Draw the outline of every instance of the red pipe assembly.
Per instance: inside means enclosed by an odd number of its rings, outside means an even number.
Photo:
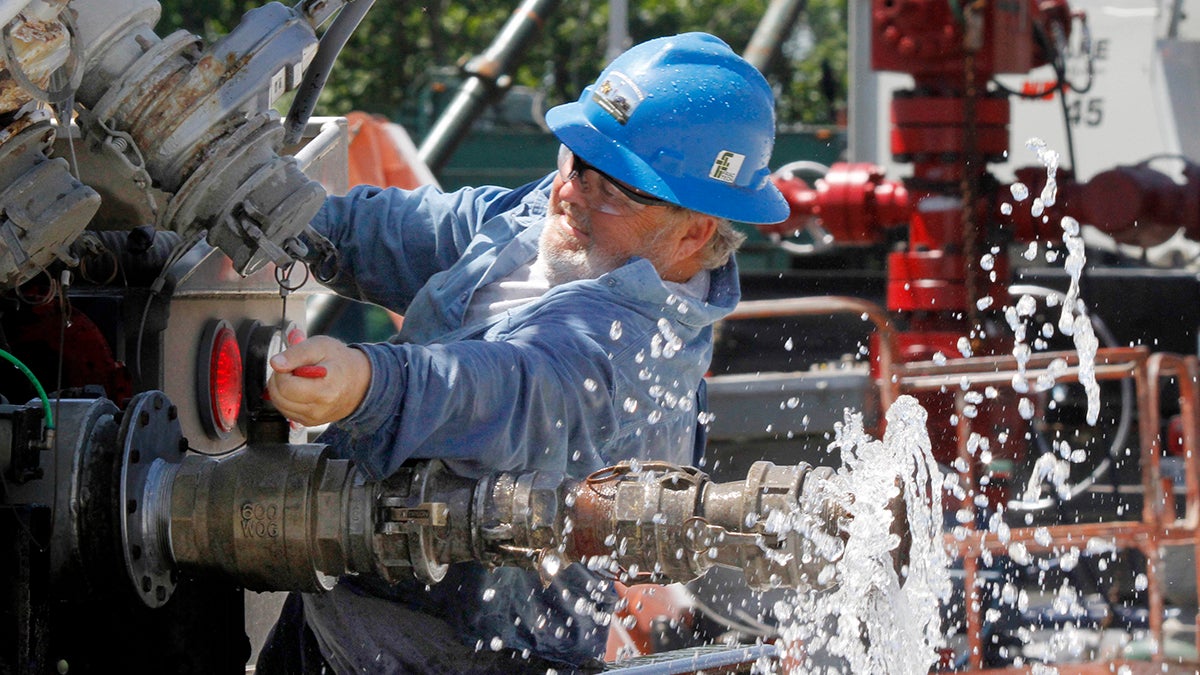
[[[1010,271],[1006,251],[1010,242],[1061,242],[1060,218],[1069,215],[1114,236],[1118,241],[1148,245],[1162,242],[1182,226],[1190,237],[1200,233],[1200,166],[1187,166],[1184,186],[1146,165],[1114,168],[1080,184],[1066,168],[1056,172],[1057,200],[1036,216],[1024,207],[1001,213],[1002,203],[1015,201],[986,166],[1008,156],[1010,104],[1006,93],[988,85],[996,74],[1021,74],[1052,62],[1070,37],[1073,15],[1065,0],[948,3],[941,0],[873,0],[871,4],[871,69],[905,73],[913,77],[913,89],[895,91],[891,105],[891,154],[896,161],[913,164],[912,176],[898,180],[886,178],[883,167],[867,163],[838,163],[811,186],[793,175],[776,174],[775,181],[793,208],[789,219],[766,232],[787,235],[817,223],[839,245],[881,244],[888,229],[907,227],[906,246],[888,255],[886,307],[900,320],[894,346],[899,364],[963,355],[996,356],[1011,353],[1014,338],[1001,328]],[[1015,416],[1015,393],[982,410],[975,424],[1020,431],[1027,423]],[[1016,179],[1038,195],[1048,180],[1046,166],[1019,169]],[[954,413],[950,394],[929,392],[921,400],[933,417]],[[935,439],[934,455],[946,463],[955,459],[954,439]]]

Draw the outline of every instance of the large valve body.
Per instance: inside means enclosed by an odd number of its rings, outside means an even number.
[[[65,400],[58,403],[67,425],[59,428],[57,445],[74,449],[75,461],[54,468],[56,475],[16,488],[22,501],[43,501],[52,494],[35,494],[63,484],[56,496],[88,495],[83,509],[58,508],[59,531],[77,533],[63,550],[96,547],[80,532],[112,532],[104,548],[118,555],[139,598],[150,608],[165,605],[182,577],[218,575],[251,590],[328,590],[342,574],[368,575],[391,581],[413,576],[436,584],[454,562],[476,561],[495,566],[520,566],[550,576],[572,561],[626,583],[692,580],[714,566],[740,569],[752,589],[821,587],[837,581],[830,564],[842,555],[846,507],[829,487],[830,469],[756,462],[744,480],[717,484],[697,469],[655,462],[617,464],[580,480],[545,472],[499,473],[473,480],[453,474],[438,460],[407,464],[385,480],[372,480],[350,461],[332,457],[326,445],[255,441],[222,457],[188,453],[175,407],[161,391],[139,394],[120,412],[105,400]],[[0,424],[0,440],[21,435],[15,411],[7,411]],[[0,456],[0,471],[16,466],[15,455]],[[81,571],[65,563],[55,567],[64,577]]]
[[[253,590],[326,590],[343,573],[368,574],[394,581],[411,575],[436,584],[452,563],[474,560],[497,566],[522,566],[549,576],[568,562],[582,562],[594,570],[630,582],[691,580],[715,565],[742,569],[751,588],[814,587],[833,578],[823,570],[840,555],[839,526],[842,510],[820,490],[828,469],[755,463],[744,481],[717,484],[695,469],[658,463],[616,465],[579,481],[548,473],[500,473],[477,480],[458,477],[436,461],[416,462],[382,481],[369,480],[348,461],[330,457],[324,445],[253,445],[224,458],[192,456],[153,474],[140,488],[144,501],[161,509],[146,522],[148,528],[171,532],[156,557],[184,568],[219,570]]]

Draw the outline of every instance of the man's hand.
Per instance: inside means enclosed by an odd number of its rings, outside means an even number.
[[[362,351],[352,348],[333,338],[318,336],[304,341],[271,358],[270,365],[275,372],[269,380],[267,387],[271,402],[279,412],[289,419],[307,426],[314,426],[343,419],[355,411],[365,396],[370,384],[372,372],[369,359]]]

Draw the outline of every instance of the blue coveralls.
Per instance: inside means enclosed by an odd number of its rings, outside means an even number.
[[[369,391],[357,412],[329,429],[321,440],[377,478],[386,477],[409,458],[441,458],[458,474],[474,478],[501,471],[550,470],[577,478],[625,459],[654,459],[687,465],[696,462],[697,393],[712,354],[712,324],[732,310],[741,296],[734,261],[712,272],[706,302],[680,296],[665,285],[647,260],[636,258],[602,277],[558,285],[534,301],[474,325],[462,325],[473,292],[535,259],[553,175],[519,188],[466,188],[449,194],[427,187],[412,191],[359,186],[344,197],[330,197],[312,223],[340,252],[340,274],[329,286],[338,293],[377,304],[405,315],[402,331],[391,343],[360,345],[374,368]],[[522,656],[575,667],[603,657],[612,586],[573,564],[547,590],[531,572],[507,567],[491,571],[471,562],[453,566],[445,581],[428,588],[415,580],[390,587],[346,577],[331,594],[304,597],[305,618],[324,658],[340,672],[477,672],[518,670]],[[495,652],[518,662],[498,668]]]

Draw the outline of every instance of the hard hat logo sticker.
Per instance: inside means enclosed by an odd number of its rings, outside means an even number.
[[[719,152],[714,162],[710,171],[709,177],[716,179],[729,184],[734,184],[745,159],[744,155],[725,150]]]
[[[593,93],[592,99],[622,125],[626,124],[636,108],[641,103],[645,96],[641,89],[625,74],[618,72],[612,72],[599,86]]]

